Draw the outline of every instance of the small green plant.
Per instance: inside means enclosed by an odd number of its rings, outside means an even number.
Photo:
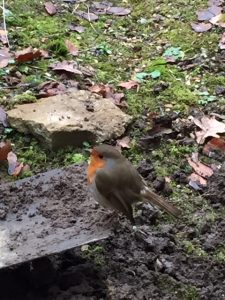
[[[68,53],[68,51],[63,40],[57,39],[52,41],[49,44],[49,49],[55,54],[59,56],[66,56]]]
[[[86,158],[85,158],[83,154],[79,153],[76,153],[72,155],[71,160],[73,163],[80,163],[84,161],[85,161]]]
[[[200,100],[197,102],[201,105],[206,105],[217,100],[216,96],[211,95],[206,91],[204,92],[199,92],[198,95],[200,96]]]
[[[96,49],[99,53],[100,54],[104,55],[108,55],[112,54],[112,51],[108,43],[104,42],[100,44],[99,44]]]
[[[225,246],[221,247],[218,248],[220,249],[217,249],[215,254],[214,255],[215,259],[221,262],[225,262]]]
[[[36,97],[31,93],[33,92],[28,91],[24,93],[19,95],[16,95],[13,100],[14,104],[16,104],[33,103],[37,101]]]
[[[95,264],[99,265],[103,265],[105,263],[104,252],[104,248],[102,246],[96,245],[91,246],[89,245],[88,245],[83,246],[82,254],[83,252],[83,257],[89,260],[94,260]]]

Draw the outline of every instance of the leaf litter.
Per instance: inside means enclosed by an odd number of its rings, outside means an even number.
[[[131,141],[129,137],[127,136],[126,136],[121,139],[117,139],[116,144],[117,147],[121,149],[130,149],[131,147]]]
[[[206,138],[210,137],[214,137],[218,138],[221,137],[217,134],[220,133],[225,133],[225,124],[222,122],[216,120],[215,116],[207,117],[209,116],[204,116],[199,119],[197,118],[193,118],[193,122],[202,130],[195,132],[196,138],[196,140],[198,144],[202,144],[204,143]]]
[[[17,62],[22,63],[36,59],[43,58],[41,57],[45,58],[48,57],[48,53],[45,51],[39,49],[33,48],[31,46],[25,49],[21,50],[20,50],[15,53],[15,58]]]
[[[197,190],[201,190],[202,188],[207,186],[207,178],[211,177],[212,176],[214,172],[212,168],[209,166],[199,161],[198,157],[198,153],[193,153],[192,156],[187,158],[189,164],[193,169],[195,171],[188,176],[189,181],[189,185],[194,189]]]
[[[55,5],[51,2],[45,2],[44,6],[47,13],[51,16],[55,15],[57,13],[57,9]]]
[[[104,98],[107,98],[111,100],[116,106],[121,107],[127,107],[127,104],[124,100],[123,102],[124,95],[125,97],[124,93],[119,93],[115,91],[114,87],[113,87],[109,85],[100,84],[96,84],[88,88],[90,92],[96,93],[100,95]]]
[[[68,52],[74,56],[77,56],[79,52],[79,49],[73,42],[69,40],[65,40],[65,44],[68,51]]]
[[[221,11],[223,11],[223,7],[222,6],[224,3],[224,1],[216,0],[210,0],[212,1],[208,1],[208,6],[206,9],[202,9],[198,11],[197,12],[198,21],[201,21],[197,23],[191,23],[191,27],[195,32],[200,33],[206,32],[212,29],[213,25],[223,28],[225,28],[225,14]],[[224,43],[224,34],[223,32],[221,38],[219,42],[219,47],[221,50],[225,49]]]

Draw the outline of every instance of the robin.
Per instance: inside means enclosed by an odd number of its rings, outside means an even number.
[[[87,171],[88,180],[95,200],[104,207],[114,209],[122,213],[134,224],[134,221],[132,205],[138,202],[149,202],[163,209],[173,216],[178,217],[180,216],[181,212],[178,208],[168,203],[149,189],[140,175],[131,163],[113,146],[103,144],[96,146],[92,149],[90,161]]]

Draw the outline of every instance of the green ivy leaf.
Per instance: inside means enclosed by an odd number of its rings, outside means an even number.
[[[159,70],[154,70],[154,71],[150,73],[150,76],[153,78],[151,79],[155,79],[159,77],[160,77],[161,73]]]

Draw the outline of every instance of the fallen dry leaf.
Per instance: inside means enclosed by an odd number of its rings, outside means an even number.
[[[94,93],[100,94],[102,97],[110,99],[116,106],[121,107],[127,107],[127,103],[124,101],[121,100],[124,98],[124,93],[116,93],[113,87],[108,85],[100,84],[98,85],[94,85],[88,88],[89,90],[90,91]]]
[[[44,4],[46,12],[51,16],[55,15],[57,12],[57,10],[55,6],[52,2],[47,2]]]
[[[9,175],[13,175],[14,172],[18,164],[17,159],[17,157],[15,153],[11,151],[7,154],[8,166],[8,173]]]
[[[14,170],[13,174],[11,174],[15,177],[19,176],[22,171],[24,167],[24,163],[22,162],[23,163],[18,163]]]
[[[188,183],[193,189],[197,190],[201,190],[203,188],[201,187],[206,187],[207,185],[207,180],[205,179],[201,176],[194,172],[187,178],[189,179],[189,183]]]
[[[131,145],[130,147],[130,138],[127,136],[126,136],[121,139],[117,139],[116,144],[117,146],[122,148],[123,150],[123,148],[130,149]]]
[[[93,9],[100,10],[98,11],[102,12],[106,13],[107,9],[111,7],[113,4],[111,2],[105,1],[103,2],[93,2],[92,6],[90,7]]]
[[[199,144],[203,144],[206,138],[209,137],[214,137],[218,138],[221,137],[217,134],[220,133],[224,133],[225,131],[225,124],[216,120],[214,116],[210,117],[206,116],[203,116],[200,120],[196,118],[193,118],[194,123],[203,130],[199,131],[198,131],[195,133],[197,142]]]
[[[191,26],[194,31],[198,33],[200,33],[208,31],[212,28],[212,24],[208,23],[191,23]]]
[[[87,13],[83,11],[76,11],[75,14],[84,19],[88,20],[89,22],[98,20],[99,17],[95,14],[93,13]]]
[[[49,58],[50,56],[48,52],[48,51],[41,49],[39,50],[41,54],[41,57],[45,58]]]
[[[130,14],[131,10],[131,9],[120,7],[109,7],[109,9],[107,9],[107,14],[112,14],[118,16],[125,16],[129,14]]]
[[[103,2],[94,2],[91,6],[91,11],[97,15],[108,14],[112,14],[118,16],[125,16],[131,13],[131,9],[126,8],[122,7],[115,7],[111,5],[114,5],[110,2],[105,1]]]
[[[50,65],[51,68],[55,71],[59,71],[64,72],[62,71],[78,75],[82,75],[82,73],[78,68],[78,64],[76,62],[72,61],[63,61],[61,62],[57,62]]]
[[[225,32],[224,32],[221,37],[220,41],[219,42],[219,47],[222,51],[223,50],[225,49]]]
[[[32,48],[31,46],[27,48],[16,52],[15,55],[16,61],[22,63],[35,59],[40,58],[45,56],[42,56],[46,54],[46,52],[45,51],[34,48]]]
[[[69,26],[69,30],[74,31],[78,33],[83,33],[85,31],[85,27],[79,25],[71,24]]]
[[[204,154],[210,157],[214,157],[218,154],[225,156],[225,140],[221,138],[212,138],[211,140],[206,143],[202,150]]]
[[[66,91],[66,86],[62,83],[55,81],[48,81],[39,85],[37,88],[39,91],[38,97],[46,97],[53,96],[59,94],[60,94]]]
[[[152,143],[155,143],[160,142],[161,138],[164,136],[172,134],[173,132],[172,128],[167,127],[169,128],[162,126],[164,125],[158,124],[153,124],[153,126],[149,131],[148,129],[147,135],[141,138],[140,141],[142,145],[148,145]]]
[[[7,32],[6,30],[0,29],[0,41],[1,41],[3,45],[8,45]]]
[[[7,115],[4,109],[0,107],[0,123],[3,124],[4,127],[8,127],[9,123],[8,125],[7,116]]]
[[[4,49],[0,49],[0,69],[3,68],[5,68],[8,64],[12,56],[9,52],[9,49],[7,48],[2,48]]]
[[[199,21],[208,21],[214,17],[220,14],[222,10],[222,8],[218,6],[212,5],[214,6],[209,6],[209,7],[205,9],[201,9],[201,10],[197,12],[198,20]]]
[[[20,175],[22,173],[26,171],[30,170],[30,167],[26,164],[18,162],[17,157],[17,156],[14,152],[10,151],[7,156],[8,166],[8,174],[13,176],[16,177]]]
[[[199,162],[201,161],[195,162],[189,157],[188,156],[188,161],[189,165],[193,168],[196,173],[204,178],[207,178],[213,175],[213,171],[212,168],[203,163]]]
[[[119,85],[119,86],[124,88],[128,90],[130,89],[137,88],[139,86],[139,82],[134,80],[132,80],[125,82],[121,82]]]
[[[2,161],[7,160],[7,156],[8,154],[12,149],[11,143],[8,141],[4,142],[0,142],[0,161]]]
[[[68,51],[68,52],[74,56],[77,56],[79,52],[79,50],[77,46],[72,42],[69,40],[65,40],[65,44]]]
[[[210,22],[211,23],[220,27],[225,28],[225,14],[223,14],[221,13],[217,15],[209,20]]]

